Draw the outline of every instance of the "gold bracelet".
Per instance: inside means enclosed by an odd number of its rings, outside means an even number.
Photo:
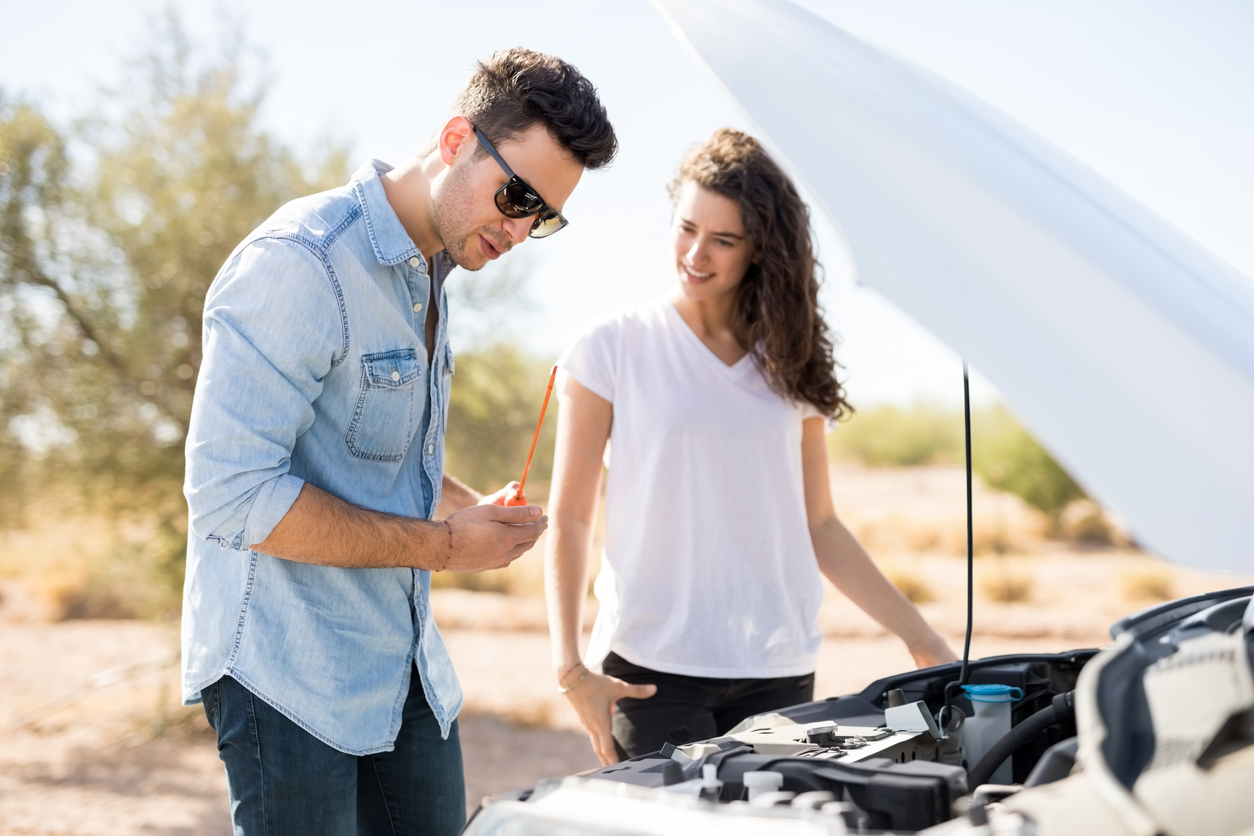
[[[559,694],[565,694],[573,690],[581,683],[585,680],[588,675],[588,671],[586,669],[571,685],[564,687],[559,686],[557,690]]]

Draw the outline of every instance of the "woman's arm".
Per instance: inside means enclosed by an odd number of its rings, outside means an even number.
[[[898,636],[907,646],[918,667],[927,667],[957,660],[956,656],[944,640],[930,626],[915,607],[880,572],[861,545],[837,517],[831,495],[823,421],[818,417],[805,420],[803,426],[802,457],[806,510],[812,541],[821,571],[841,592],[884,627]]]
[[[464,508],[478,504],[483,497],[479,493],[445,472],[442,478],[441,498],[432,519],[441,520]]]
[[[489,505],[504,506],[507,500],[519,486],[519,482],[512,481],[493,494],[483,495],[446,473],[443,476],[441,497],[433,519],[442,520],[451,516],[457,512],[476,505]]]
[[[614,703],[622,697],[646,698],[655,694],[656,686],[630,686],[615,678],[587,672],[582,666],[579,644],[583,606],[587,588],[588,556],[591,547],[603,466],[602,461],[612,422],[612,405],[567,375],[558,394],[559,405],[556,448],[549,503],[551,526],[545,557],[546,590],[554,670],[559,686],[568,686],[567,696],[588,733],[595,752],[604,766],[618,761],[610,730],[610,716]]]

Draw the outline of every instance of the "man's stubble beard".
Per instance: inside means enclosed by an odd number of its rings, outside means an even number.
[[[448,257],[459,267],[468,271],[476,271],[485,266],[487,260],[480,252],[467,250],[466,244],[472,230],[465,226],[465,219],[472,216],[472,189],[470,185],[472,165],[455,166],[450,170],[441,190],[433,202],[432,216],[435,229]],[[476,256],[483,261],[472,267]]]

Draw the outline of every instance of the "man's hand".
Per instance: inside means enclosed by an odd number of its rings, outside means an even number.
[[[588,671],[585,679],[565,694],[588,733],[594,751],[603,766],[607,766],[619,762],[611,731],[611,714],[614,704],[621,698],[645,699],[656,695],[657,686],[652,684],[632,685],[613,677]]]
[[[455,572],[477,572],[501,568],[508,565],[531,548],[547,527],[548,518],[538,506],[499,507],[491,504],[478,504],[452,514],[446,521],[451,533],[451,549],[445,570]]]

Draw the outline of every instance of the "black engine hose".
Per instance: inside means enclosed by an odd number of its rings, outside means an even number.
[[[1020,748],[1041,732],[1053,726],[1069,721],[1074,715],[1073,691],[1054,696],[1051,704],[1033,714],[1015,726],[995,744],[968,773],[968,785],[972,790],[987,783],[995,771]]]

